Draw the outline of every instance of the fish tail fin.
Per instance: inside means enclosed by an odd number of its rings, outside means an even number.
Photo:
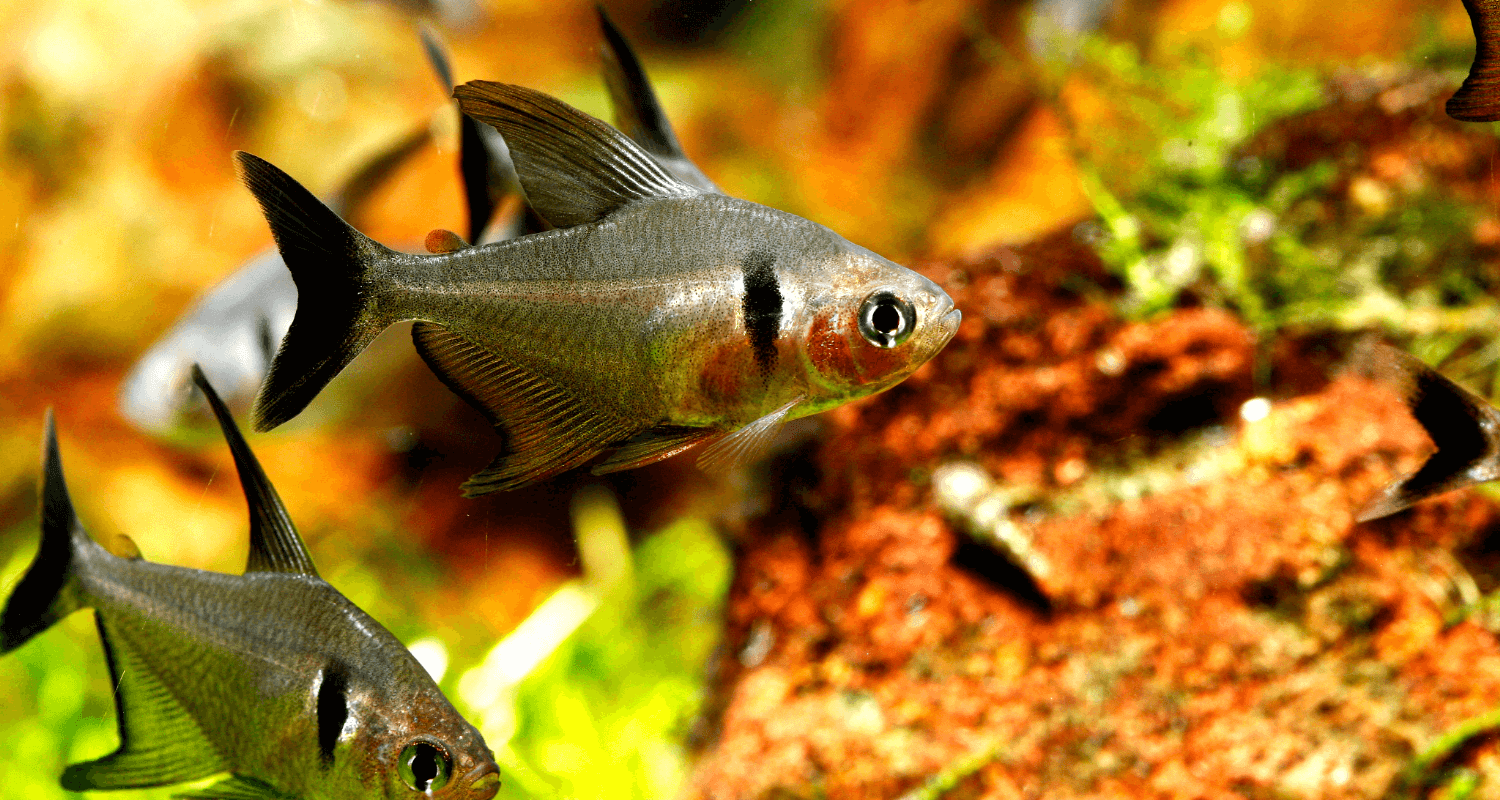
[[[44,447],[44,471],[41,492],[41,542],[34,560],[10,596],[0,616],[0,654],[10,652],[72,612],[87,605],[76,580],[82,563],[79,557],[84,549],[97,548],[76,517],[65,482],[58,450],[51,410],[46,415]]]
[[[1355,363],[1359,371],[1396,387],[1406,405],[1437,448],[1417,471],[1388,484],[1356,514],[1359,523],[1391,515],[1429,497],[1466,486],[1500,478],[1500,411],[1482,398],[1461,387],[1410,354],[1378,344],[1356,353]]]
[[[255,430],[267,431],[298,415],[324,387],[393,320],[375,312],[369,301],[373,268],[393,252],[358,232],[287,174],[257,156],[238,151],[235,156],[244,181],[261,206],[281,254],[298,288],[298,303],[294,320],[276,355],[252,411]]]
[[[1500,120],[1500,43],[1496,42],[1497,27],[1500,23],[1493,4],[1464,0],[1463,4],[1469,15],[1476,42],[1476,52],[1470,71],[1461,86],[1447,102],[1444,110],[1454,119],[1471,122],[1483,122]]]

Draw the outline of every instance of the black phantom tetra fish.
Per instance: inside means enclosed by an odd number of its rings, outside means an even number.
[[[1500,478],[1500,411],[1480,397],[1459,386],[1411,355],[1384,345],[1377,345],[1359,354],[1356,359],[1364,371],[1395,386],[1414,416],[1427,432],[1437,449],[1416,472],[1401,478],[1387,486],[1360,510],[1356,520],[1363,522],[1393,514],[1429,497],[1459,488]]]
[[[455,711],[422,667],[394,636],[319,577],[277,494],[199,370],[194,378],[212,405],[230,445],[251,512],[250,554],[244,576],[173,567],[111,554],[91,539],[75,516],[64,481],[50,412],[47,419],[42,504],[42,541],[36,559],[13,592],[0,619],[0,653],[9,652],[73,611],[93,607],[116,690],[120,748],[104,758],[67,767],[61,784],[71,791],[158,786],[231,773],[225,780],[179,796],[225,800],[292,800],[438,797],[489,800],[499,788],[498,770],[480,734]]]
[[[1500,0],[1462,0],[1470,18],[1476,41],[1476,52],[1469,74],[1459,89],[1446,103],[1446,111],[1452,117],[1461,121],[1480,122],[1500,120]]]
[[[482,410],[505,437],[505,451],[464,486],[472,494],[513,488],[552,476],[609,451],[595,473],[635,468],[708,442],[698,462],[710,468],[750,459],[764,448],[782,424],[894,386],[941,350],[957,330],[961,315],[938,285],[806,219],[693,186],[674,178],[629,137],[551,97],[522,87],[475,81],[455,90],[465,113],[498,128],[505,138],[530,203],[556,230],[438,255],[399,254],[358,233],[281,170],[247,153],[237,155],[246,183],[257,197],[299,289],[299,310],[253,410],[258,428],[266,431],[293,417],[387,325],[414,319],[417,350],[451,389]]]

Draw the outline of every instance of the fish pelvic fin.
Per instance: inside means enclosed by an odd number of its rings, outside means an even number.
[[[548,222],[559,229],[596,221],[629,203],[645,199],[684,198],[702,194],[701,190],[674,178],[638,144],[610,126],[546,94],[519,86],[483,81],[471,81],[454,89],[463,113],[497,129],[504,138],[529,203]]]
[[[1416,472],[1398,479],[1385,487],[1357,513],[1356,521],[1365,522],[1393,514],[1429,497],[1470,485],[1500,478],[1500,411],[1478,396],[1461,387],[1411,355],[1383,344],[1361,349],[1355,356],[1355,365],[1364,373],[1395,386],[1413,415],[1423,427],[1437,448]]]
[[[253,778],[241,776],[232,776],[203,788],[174,794],[173,798],[181,798],[185,800],[298,800],[295,796],[284,792],[268,784]]]
[[[697,460],[698,467],[708,474],[724,474],[736,468],[753,463],[769,453],[789,414],[805,397],[798,396],[781,407],[714,441],[703,448]]]
[[[547,378],[507,362],[459,334],[433,323],[419,322],[413,326],[413,341],[422,357],[450,389],[485,414],[505,439],[505,449],[488,467],[470,478],[462,487],[467,497],[523,487],[581,465],[615,443],[630,439],[644,427],[565,390]]]
[[[251,412],[255,430],[271,430],[300,413],[332,378],[374,339],[392,320],[376,312],[371,304],[370,274],[373,263],[394,253],[359,233],[286,173],[260,158],[244,152],[235,153],[242,178],[262,208],[282,256],[297,286],[298,302],[295,318],[275,357]]]
[[[1449,116],[1460,121],[1483,122],[1500,120],[1500,9],[1490,0],[1463,0],[1463,4],[1469,15],[1476,42],[1475,58],[1469,72],[1462,85],[1447,102],[1445,108]]]
[[[114,685],[120,746],[114,753],[99,759],[69,766],[62,775],[61,786],[71,791],[120,789],[158,786],[204,778],[229,767],[192,716],[158,678],[150,662],[142,657],[127,637],[114,630],[110,621],[101,615],[98,626]]]
[[[725,435],[721,431],[705,428],[662,426],[649,430],[616,447],[605,459],[591,467],[591,474],[602,475],[643,467],[672,457],[696,446]]]
[[[81,553],[86,550],[101,550],[86,533],[76,516],[66,485],[56,438],[53,416],[49,408],[45,420],[43,477],[41,491],[41,541],[35,559],[10,596],[0,617],[0,654],[10,652],[72,612],[88,605],[76,579],[82,562]]]
[[[192,366],[193,381],[206,398],[219,424],[233,456],[249,509],[250,523],[250,545],[246,572],[282,572],[318,576],[312,560],[281,499],[245,440],[228,409],[211,385],[198,364]]]

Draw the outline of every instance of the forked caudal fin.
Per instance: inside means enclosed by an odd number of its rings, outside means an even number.
[[[235,156],[244,181],[262,208],[284,261],[291,272],[298,291],[297,312],[256,400],[252,415],[256,430],[269,430],[296,416],[391,320],[379,317],[369,306],[369,276],[372,265],[393,252],[356,231],[296,181],[267,161],[240,151]]]
[[[1413,415],[1424,428],[1437,449],[1417,471],[1388,485],[1359,511],[1356,520],[1363,522],[1393,514],[1431,496],[1500,477],[1500,411],[1478,396],[1462,388],[1411,355],[1384,345],[1378,345],[1359,352],[1354,360],[1361,371],[1395,386]]]
[[[8,653],[72,612],[86,605],[76,588],[80,549],[97,548],[76,518],[66,486],[57,445],[51,410],[46,415],[44,447],[44,471],[41,492],[41,543],[35,559],[9,598],[0,619],[0,653]]]

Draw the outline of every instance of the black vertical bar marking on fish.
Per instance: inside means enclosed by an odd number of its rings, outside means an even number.
[[[775,256],[770,250],[755,249],[748,254],[742,263],[744,286],[743,312],[745,328],[756,363],[764,378],[770,378],[777,361],[776,341],[779,335],[783,300],[774,266]]]
[[[331,661],[324,669],[317,696],[317,717],[319,753],[324,767],[331,766],[334,760],[334,750],[348,717],[347,696],[349,681],[346,667],[338,661]]]

